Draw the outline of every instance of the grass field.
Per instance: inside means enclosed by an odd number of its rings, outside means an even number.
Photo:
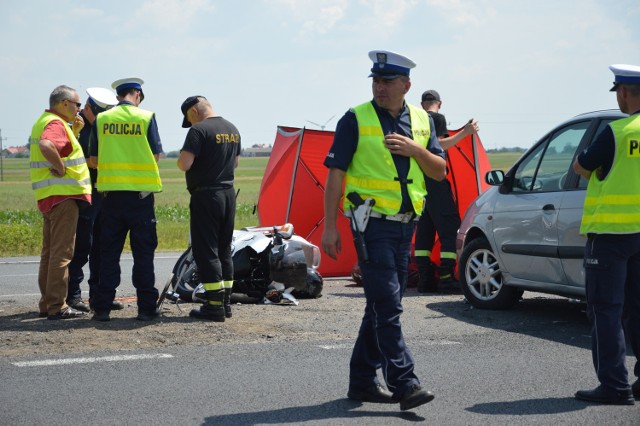
[[[35,202],[31,188],[27,159],[2,159],[2,181],[0,181],[0,257],[21,256],[31,256],[38,255],[41,247],[41,237],[42,219]],[[156,213],[158,224],[159,251],[180,251],[186,247],[188,235],[189,212],[188,208],[189,196],[187,191],[183,173],[176,167],[176,159],[161,159],[159,164],[163,185],[163,192],[156,195]],[[236,228],[258,225],[257,215],[254,211],[268,158],[242,158],[236,171],[235,187],[239,190],[236,220]],[[488,156],[493,168],[506,170],[520,157],[521,153],[496,153]]]

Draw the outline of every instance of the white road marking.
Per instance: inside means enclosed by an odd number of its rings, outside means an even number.
[[[318,347],[322,349],[330,350],[335,349],[340,349],[351,348],[353,347],[352,343],[351,345],[343,344],[338,344],[334,345],[319,345]]]
[[[58,359],[35,361],[13,362],[12,364],[18,367],[30,367],[51,366],[75,364],[80,364],[102,362],[111,362],[136,360],[153,359],[173,358],[173,355],[169,354],[141,354],[139,355],[122,355],[116,356],[96,357],[80,358]]]

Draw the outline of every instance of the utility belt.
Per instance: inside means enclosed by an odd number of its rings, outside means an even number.
[[[216,191],[225,190],[233,188],[233,185],[218,185],[214,186],[199,186],[193,189],[189,190],[190,194],[193,194],[194,192],[209,191]]]
[[[104,191],[106,192],[101,192],[102,198],[106,198],[111,195],[112,196],[119,194],[126,195],[131,195],[135,194],[137,195],[139,199],[143,199],[152,194],[154,193],[150,191]]]
[[[372,218],[376,218],[389,221],[400,222],[406,224],[413,220],[418,220],[419,218],[413,211],[404,213],[400,213],[395,215],[386,215],[373,211],[371,211],[369,215]]]

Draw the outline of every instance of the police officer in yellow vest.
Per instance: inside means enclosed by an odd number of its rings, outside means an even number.
[[[95,311],[93,319],[99,321],[109,321],[116,290],[120,283],[120,258],[128,232],[133,259],[132,282],[137,291],[138,320],[150,321],[159,315],[155,308],[159,292],[155,286],[154,253],[157,246],[156,221],[154,209],[154,193],[163,190],[157,163],[162,148],[154,113],[137,108],[144,98],[142,87],[143,81],[138,78],[128,78],[115,81],[112,85],[118,96],[119,103],[113,108],[98,115],[96,121],[96,132],[90,144],[91,155],[90,162],[98,167],[97,190],[103,194],[101,241],[101,253],[100,278],[95,293],[95,301],[90,302]]]
[[[99,248],[99,218],[102,202],[102,198],[95,188],[97,177],[97,171],[94,167],[89,169],[93,191],[91,195],[92,201],[91,206],[84,209],[80,212],[76,228],[76,234],[74,254],[68,267],[69,273],[67,304],[75,309],[84,312],[90,312],[90,306],[83,302],[80,285],[84,278],[83,267],[89,262],[89,278],[87,282],[89,289],[89,300],[98,281],[100,259]],[[88,162],[90,156],[89,149],[89,142],[91,135],[95,130],[95,121],[98,113],[105,111],[118,103],[116,96],[111,90],[99,87],[92,87],[85,90],[88,96],[84,109],[79,114],[85,123],[78,136],[78,141]],[[112,309],[124,309],[124,304],[115,300]]]
[[[348,397],[355,400],[382,403],[400,402],[400,410],[407,410],[432,401],[433,394],[421,388],[419,380],[415,374],[413,358],[404,341],[400,321],[402,310],[402,296],[407,284],[409,258],[416,219],[422,211],[426,193],[423,173],[437,180],[445,178],[445,164],[444,155],[436,137],[432,120],[423,109],[405,103],[405,95],[411,87],[409,73],[416,63],[401,55],[386,51],[373,51],[368,54],[374,64],[371,70],[373,99],[348,111],[338,123],[333,143],[324,163],[329,169],[325,190],[325,226],[322,238],[323,251],[335,260],[341,251],[342,239],[336,227],[343,185],[346,180],[343,211],[350,214],[363,279],[366,302],[365,312],[351,358]],[[366,224],[358,219],[361,207],[374,202]],[[388,390],[377,380],[377,368],[381,368]]]
[[[72,88],[63,85],[55,88],[50,95],[49,102],[50,108],[43,113],[33,126],[30,139],[30,174],[37,205],[43,216],[43,244],[40,261],[38,280],[41,296],[39,307],[40,316],[53,320],[75,318],[84,314],[66,305],[65,300],[67,295],[68,267],[74,252],[75,232],[80,206],[85,207],[91,203],[91,185],[89,173],[82,149],[77,140],[77,135],[85,124],[78,114],[81,104],[78,93]]]
[[[640,66],[626,65],[611,65],[610,70],[616,75],[612,91],[616,92],[619,109],[631,116],[610,123],[589,147],[578,156],[574,163],[574,170],[589,180],[580,231],[588,236],[584,262],[587,300],[587,313],[592,324],[592,355],[594,365],[600,385],[593,390],[580,390],[575,395],[577,399],[603,404],[634,405],[634,399],[640,399],[640,314]],[[625,362],[626,354],[625,334],[629,339],[635,359],[635,381],[631,387]]]

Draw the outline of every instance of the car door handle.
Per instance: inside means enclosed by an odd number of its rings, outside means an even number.
[[[555,206],[552,204],[547,204],[543,206],[542,210],[545,211],[553,211],[555,210]]]

